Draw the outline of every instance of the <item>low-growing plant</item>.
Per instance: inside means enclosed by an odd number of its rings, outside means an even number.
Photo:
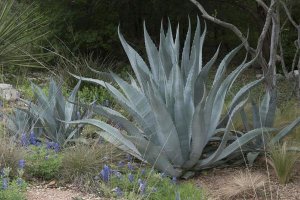
[[[19,160],[21,160],[25,158],[25,153],[24,149],[20,148],[13,140],[6,138],[0,138],[0,169],[7,167],[9,167],[13,170],[10,173],[10,175],[15,176],[17,175],[17,171],[19,164]]]
[[[19,160],[19,164],[17,169],[16,169],[18,172],[17,176],[12,177],[10,176],[11,170],[11,168],[9,167],[0,168],[1,172],[0,173],[0,199],[7,200],[25,200],[25,197],[24,192],[26,189],[27,184],[26,183],[22,178],[22,177],[24,173],[25,160],[21,159],[23,160]]]
[[[275,144],[270,146],[269,151],[269,157],[268,161],[269,163],[274,169],[280,184],[287,184],[290,179],[296,162],[300,157],[299,152],[293,150],[293,148],[287,146],[288,144],[287,142],[283,142],[283,144]]]
[[[115,170],[110,168],[108,165],[105,165],[99,174],[96,179],[100,179],[99,188],[100,186],[100,193],[104,196],[108,198],[116,197],[114,198],[137,199],[162,200],[175,199],[179,198],[183,200],[194,199],[201,200],[206,199],[203,189],[196,187],[192,182],[186,183],[187,182],[180,183],[174,176],[172,179],[168,177],[163,173],[158,173],[150,169],[140,167],[137,163],[128,162],[127,164],[123,165],[119,165]]]
[[[63,181],[77,185],[83,189],[89,189],[93,187],[94,182],[93,180],[99,169],[104,163],[111,162],[116,162],[120,159],[123,154],[115,147],[109,144],[97,144],[92,146],[85,144],[79,144],[65,149],[63,154],[61,171],[60,171]]]
[[[26,160],[26,166],[25,170],[27,176],[40,179],[46,180],[50,180],[58,178],[59,176],[62,164],[62,157],[61,153],[57,152],[59,151],[58,145],[52,142],[48,142],[47,145],[41,145],[37,146],[31,145],[27,147],[27,153],[25,158]]]

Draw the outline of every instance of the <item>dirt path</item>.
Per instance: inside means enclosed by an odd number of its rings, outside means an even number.
[[[72,189],[62,188],[47,188],[40,186],[36,186],[29,189],[28,190],[26,195],[27,199],[28,200],[75,200],[105,200],[98,197],[93,196],[95,195],[84,194]]]

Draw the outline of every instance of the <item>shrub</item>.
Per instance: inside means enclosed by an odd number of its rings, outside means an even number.
[[[15,142],[13,140],[5,138],[0,138],[0,169],[5,168],[3,167],[8,167],[12,168],[10,175],[14,176],[17,175],[17,169],[19,164],[19,160],[21,160],[25,158],[25,150],[17,146]]]
[[[270,147],[269,152],[269,161],[268,159],[269,164],[273,167],[275,171],[280,184],[285,184],[290,180],[296,161],[300,158],[299,153],[292,150],[287,147],[287,142],[282,143],[284,144],[275,144]]]
[[[64,150],[62,161],[61,173],[64,181],[78,185],[83,186],[87,189],[92,186],[94,177],[97,173],[102,165],[107,162],[113,162],[119,159],[121,155],[119,150],[115,147],[111,145],[103,144],[96,145],[92,146],[84,144],[77,144],[76,146],[70,147]]]
[[[62,160],[62,156],[57,150],[54,144],[55,143],[48,143],[47,146],[36,146],[30,145],[27,152],[26,157],[26,162],[27,162],[25,170],[27,175],[31,177],[38,178],[45,180],[49,180],[54,179],[59,177],[59,173],[61,168]]]

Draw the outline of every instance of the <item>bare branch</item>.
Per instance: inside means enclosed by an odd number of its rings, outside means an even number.
[[[294,21],[288,8],[287,9],[287,4],[286,6],[285,2],[281,1],[280,2],[282,5],[289,20],[295,28],[299,27],[299,25]]]
[[[263,7],[266,12],[268,12],[269,8],[262,0],[256,0],[257,3],[262,7]]]
[[[234,32],[237,36],[242,42],[243,43],[245,48],[248,52],[253,50],[250,46],[247,39],[241,31],[235,26],[234,25],[227,22],[225,22],[219,19],[208,14],[202,5],[196,0],[190,0],[192,3],[196,5],[202,14],[202,17],[217,24],[221,26],[229,29]]]

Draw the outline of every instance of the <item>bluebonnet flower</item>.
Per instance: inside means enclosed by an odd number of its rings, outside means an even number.
[[[117,178],[121,179],[122,178],[122,174],[118,171],[116,170],[112,170],[112,172]]]
[[[123,194],[122,190],[118,187],[116,187],[113,191],[117,193],[115,194],[119,197],[123,195]]]
[[[51,149],[53,145],[53,142],[49,141],[47,141],[46,144],[46,149]]]
[[[146,188],[146,182],[145,182],[140,179],[138,179],[139,186],[139,190],[141,194],[145,194]]]
[[[28,142],[27,138],[26,133],[22,133],[21,137],[21,141],[20,141],[22,146],[26,147],[27,145],[28,147]]]
[[[177,183],[177,178],[175,177],[172,178],[172,183],[175,184]]]
[[[32,145],[36,145],[37,143],[37,139],[35,135],[34,131],[31,131],[30,135],[29,136],[29,143]]]
[[[124,168],[125,163],[123,161],[119,161],[118,163],[118,167],[122,168],[123,166]]]
[[[107,183],[109,180],[111,172],[110,168],[106,165],[104,165],[104,166],[100,173],[103,181]]]
[[[59,144],[54,142],[47,141],[46,144],[46,149],[53,149],[57,154],[59,152],[60,148]]]
[[[126,157],[128,161],[132,161],[132,156],[130,154],[126,154]]]
[[[26,160],[23,159],[19,160],[19,161],[18,165],[19,163],[19,168],[22,169],[24,169],[25,165],[25,161]]]
[[[142,176],[146,174],[146,170],[145,169],[141,169],[141,174]]]
[[[58,143],[54,143],[54,146],[53,147],[55,152],[58,153],[60,149],[60,147]]]
[[[7,178],[3,178],[2,181],[2,189],[5,190],[8,188],[8,179]]]
[[[133,171],[134,169],[134,168],[131,162],[127,162],[129,163],[127,165],[129,170]]]
[[[134,178],[133,174],[129,173],[131,174],[128,174],[128,179],[130,182],[131,184],[134,180]]]

